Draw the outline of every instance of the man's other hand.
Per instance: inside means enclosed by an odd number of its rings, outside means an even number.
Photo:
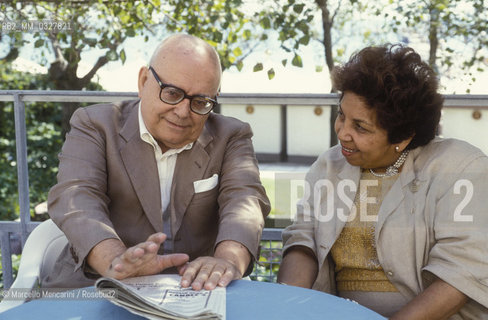
[[[204,257],[200,257],[180,268],[178,272],[182,275],[181,286],[183,287],[187,287],[191,286],[194,290],[202,290],[200,289],[212,290],[217,286],[225,287],[233,280],[242,278],[241,274],[235,265],[225,259],[206,256]]]
[[[198,258],[193,261],[178,268],[179,272],[182,276],[181,287],[187,287],[191,286],[194,290],[202,290],[200,289],[212,290],[217,286],[226,287],[232,280],[241,279],[251,260],[251,256],[247,248],[240,243],[232,240],[225,240],[218,244],[215,251],[214,257],[207,256]]]

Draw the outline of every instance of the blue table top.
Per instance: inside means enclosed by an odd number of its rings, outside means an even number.
[[[242,280],[236,280],[227,287],[226,306],[226,320],[251,319],[345,319],[349,320],[360,319],[384,319],[382,316],[356,303],[318,291],[270,283]],[[102,299],[40,299],[29,302],[0,314],[0,319],[74,319],[78,320],[87,319],[145,319]]]

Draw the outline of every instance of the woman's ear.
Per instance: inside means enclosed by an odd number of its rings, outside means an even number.
[[[405,149],[409,144],[412,140],[414,136],[414,135],[400,142],[395,144],[395,151],[402,153]]]

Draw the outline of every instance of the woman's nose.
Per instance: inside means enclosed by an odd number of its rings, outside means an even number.
[[[350,135],[348,127],[346,126],[344,122],[336,121],[335,131],[336,131],[337,138],[342,141],[350,141],[351,139],[351,135]]]

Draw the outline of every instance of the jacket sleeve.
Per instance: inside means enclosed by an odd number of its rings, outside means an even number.
[[[484,155],[479,155],[474,159],[465,162],[463,167],[456,168],[457,173],[447,174],[438,182],[438,186],[443,183],[451,186],[439,198],[436,205],[435,216],[433,222],[434,244],[430,251],[427,265],[422,269],[432,273],[453,286],[471,298],[484,306],[488,308],[488,208],[486,198],[488,194],[488,158]]]
[[[71,245],[71,252],[76,263],[76,270],[80,268],[89,252],[98,242],[108,238],[118,238],[109,217],[108,211],[109,199],[107,195],[107,179],[105,145],[105,141],[102,134],[92,123],[85,108],[80,108],[73,115],[70,122],[71,130],[66,136],[66,140],[59,156],[59,171],[57,177],[58,183],[50,191],[48,197],[48,207],[49,214],[52,219],[66,235]],[[86,230],[97,230],[87,234]]]
[[[315,254],[317,256],[315,237],[315,227],[316,225],[314,199],[314,186],[319,177],[323,174],[325,167],[323,165],[326,161],[320,161],[315,162],[307,173],[305,178],[304,193],[304,197],[297,202],[296,211],[296,215],[294,218],[293,224],[289,226],[284,230],[282,235],[283,245],[283,255],[285,255],[288,249],[294,246],[304,246],[310,248]]]
[[[229,139],[226,145],[221,171],[220,190],[218,198],[219,210],[219,226],[216,244],[225,240],[233,240],[245,245],[253,257],[257,260],[258,249],[265,218],[270,210],[270,204],[260,180],[259,171],[251,139],[252,133],[249,124],[243,124],[240,129]]]

